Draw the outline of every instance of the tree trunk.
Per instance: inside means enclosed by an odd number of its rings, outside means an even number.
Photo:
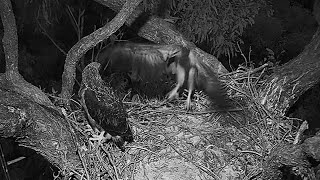
[[[1,19],[3,24],[4,30],[3,44],[6,61],[6,73],[0,75],[0,120],[1,124],[0,133],[0,137],[14,137],[20,146],[24,146],[32,149],[44,156],[49,162],[61,169],[66,169],[72,171],[76,171],[76,165],[80,163],[80,159],[77,155],[77,149],[74,139],[73,141],[74,134],[67,122],[45,94],[41,90],[24,80],[18,71],[18,41],[14,15],[9,0],[0,0]]]
[[[9,89],[5,89],[1,85],[0,92],[1,96],[0,101],[0,121],[1,123],[0,136],[5,138],[14,137],[19,145],[33,149],[44,157],[52,164],[61,169],[65,169],[68,171],[76,171],[76,165],[80,163],[80,159],[77,153],[77,148],[76,143],[81,143],[72,137],[77,137],[71,127],[60,113],[55,110],[42,105],[40,105]]]
[[[294,104],[301,95],[311,87],[318,83],[320,79],[320,29],[319,26],[311,41],[304,49],[301,54],[287,63],[276,69],[274,73],[259,87],[258,92],[261,104],[271,113],[272,119],[279,119],[283,120],[283,118],[288,109]],[[264,165],[263,179],[279,179],[283,174],[279,170],[287,168],[287,170],[299,177],[303,177],[305,179],[315,179],[319,178],[319,169],[313,168],[311,166],[312,161],[320,162],[320,141],[319,134],[315,136],[307,139],[301,144],[290,144],[286,143],[279,145],[277,145],[269,155]],[[320,23],[320,2],[316,1],[314,5],[314,15],[319,25]]]
[[[4,35],[2,41],[5,55],[6,65],[6,71],[4,75],[0,75],[1,82],[9,82],[5,85],[9,86],[17,92],[41,104],[54,108],[53,104],[51,102],[45,94],[41,90],[24,80],[22,76],[18,73],[18,40],[14,14],[13,14],[10,1],[6,0],[2,0],[4,1],[0,1],[0,7],[1,19],[3,24],[4,30]]]
[[[266,81],[259,89],[259,94],[261,98],[261,104],[265,105],[266,108],[275,113],[274,115],[283,116],[290,107],[290,106],[294,104],[301,95],[311,87],[318,83],[320,79],[320,29],[319,26],[311,41],[305,48],[301,54],[287,63],[276,69],[275,71]],[[319,3],[316,2],[314,12],[317,13],[320,11]],[[320,18],[320,14],[314,14],[318,21]],[[320,21],[317,22],[320,24]]]

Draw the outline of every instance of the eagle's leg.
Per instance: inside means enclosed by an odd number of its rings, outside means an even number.
[[[168,93],[166,97],[170,101],[178,97],[179,96],[178,91],[183,85],[185,80],[185,70],[181,65],[177,64],[176,71],[176,78],[177,84],[175,88]]]
[[[188,76],[188,94],[186,102],[186,110],[190,110],[191,106],[191,98],[192,92],[195,88],[195,68],[191,68],[189,71]]]

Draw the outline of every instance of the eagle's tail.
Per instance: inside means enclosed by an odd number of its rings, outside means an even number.
[[[228,106],[227,95],[226,85],[218,79],[217,74],[210,67],[205,64],[201,63],[199,63],[198,67],[198,75],[197,82],[199,86],[203,89],[213,103],[219,108],[224,109]]]

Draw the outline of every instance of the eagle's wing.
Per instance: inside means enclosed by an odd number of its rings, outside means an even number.
[[[181,46],[175,45],[164,45],[146,44],[128,43],[123,44],[119,44],[115,46],[104,49],[98,56],[98,61],[104,66],[102,67],[109,66],[103,69],[110,69],[111,71],[132,72],[131,76],[133,80],[138,80],[149,81],[159,79],[163,73],[168,73],[168,66],[172,62],[168,60],[181,52]]]

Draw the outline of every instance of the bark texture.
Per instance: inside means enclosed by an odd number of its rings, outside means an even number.
[[[0,101],[0,119],[1,123],[0,136],[5,138],[10,137],[14,137],[19,145],[27,147],[32,149],[46,158],[51,163],[61,169],[71,170],[76,170],[77,165],[81,164],[79,158],[76,153],[77,151],[76,141],[72,139],[75,135],[64,118],[58,111],[36,103],[12,90],[0,88],[0,92],[1,96]]]
[[[287,63],[278,68],[273,75],[268,78],[264,84],[260,87],[259,92],[261,99],[261,104],[265,105],[268,109],[276,113],[274,115],[283,116],[290,107],[290,106],[294,104],[303,93],[311,87],[318,83],[320,79],[320,29],[318,28],[311,41],[305,48],[301,54]],[[320,20],[320,7],[319,2],[315,4],[314,15],[317,20]],[[320,24],[320,21],[317,22]]]
[[[1,20],[2,20],[4,31],[4,35],[2,40],[4,49],[6,64],[6,70],[5,74],[0,75],[0,82],[6,82],[8,86],[9,86],[17,92],[27,97],[28,97],[34,101],[39,103],[50,107],[54,107],[50,100],[48,98],[41,90],[24,80],[22,76],[18,73],[18,42],[17,31],[16,27],[15,18],[12,9],[10,0],[4,0],[0,2]]]
[[[0,75],[0,92],[1,96],[0,101],[0,120],[1,124],[0,133],[0,137],[14,137],[20,146],[24,146],[32,149],[44,156],[49,162],[55,165],[60,169],[75,170],[80,161],[79,157],[76,155],[77,149],[75,145],[75,141],[71,138],[74,136],[64,118],[48,98],[41,90],[24,80],[18,71],[18,41],[14,15],[12,9],[10,0],[0,1],[1,19],[3,24],[4,30],[3,45],[5,54],[6,66],[6,73]]]

